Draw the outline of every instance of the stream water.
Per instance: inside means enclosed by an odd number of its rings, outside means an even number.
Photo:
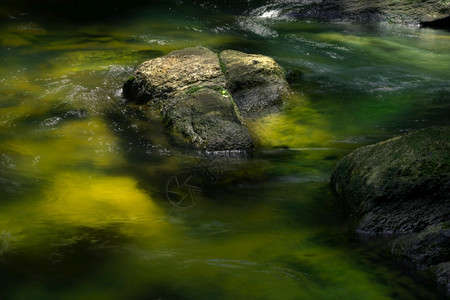
[[[345,217],[327,185],[335,162],[353,150],[417,128],[449,124],[450,96],[450,32],[386,25],[329,24],[285,19],[278,5],[257,5],[245,0],[239,8],[198,1],[161,1],[151,6],[141,6],[118,13],[113,4],[102,18],[82,17],[81,9],[59,8],[57,16],[30,6],[1,5],[0,44],[0,299],[439,299],[444,297],[431,282],[379,252],[376,247],[366,246],[346,231]],[[300,68],[304,76],[292,85],[294,94],[286,106],[278,112],[249,123],[252,133],[258,137],[258,147],[249,157],[211,157],[199,154],[166,132],[157,115],[126,104],[121,93],[122,84],[142,61],[166,54],[173,50],[202,44],[216,51],[231,49],[273,56],[284,68]],[[277,1],[286,9],[291,1]]]

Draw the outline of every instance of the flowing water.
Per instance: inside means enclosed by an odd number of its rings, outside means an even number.
[[[365,246],[346,232],[346,220],[328,186],[329,177],[336,162],[352,150],[417,128],[448,124],[450,104],[450,34],[444,31],[383,25],[328,24],[285,19],[278,5],[242,3],[239,9],[225,1],[220,6],[210,2],[162,1],[150,6],[144,5],[118,13],[113,7],[98,19],[84,16],[81,10],[58,7],[56,15],[28,6],[1,5],[0,55],[0,299],[437,299],[443,296],[430,282],[371,247]],[[288,104],[278,112],[248,123],[253,134],[258,137],[258,148],[249,157],[213,157],[197,153],[168,133],[157,115],[144,109],[127,105],[121,94],[121,86],[140,62],[178,49],[201,44],[216,51],[228,48],[272,56],[286,69],[299,68],[304,75],[292,85],[294,93]],[[290,1],[278,1],[283,8],[293,5]]]

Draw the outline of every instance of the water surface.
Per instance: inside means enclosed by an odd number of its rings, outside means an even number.
[[[448,124],[450,85],[450,34],[444,31],[383,25],[328,24],[284,19],[276,5],[243,4],[240,10],[224,1],[223,7],[206,2],[173,1],[135,9],[104,18],[81,20],[68,13],[51,18],[39,11],[2,5],[4,17],[0,29],[0,272],[2,298],[11,299],[381,299],[438,299],[442,296],[431,283],[360,243],[345,231],[346,222],[328,186],[329,177],[336,162],[354,149],[418,128]],[[292,85],[294,93],[288,104],[278,112],[248,123],[252,133],[258,137],[258,148],[248,157],[213,158],[197,153],[165,130],[158,115],[126,104],[120,87],[140,62],[169,53],[173,50],[202,44],[216,52],[227,48],[273,56],[285,69],[300,68],[304,76]]]

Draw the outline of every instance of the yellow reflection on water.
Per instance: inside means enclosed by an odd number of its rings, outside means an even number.
[[[46,219],[79,226],[102,227],[109,224],[140,225],[139,233],[141,235],[142,225],[152,233],[161,229],[165,224],[158,219],[164,214],[159,207],[154,203],[149,195],[137,187],[137,183],[133,178],[108,176],[90,173],[68,172],[57,176],[46,194],[47,198],[38,208],[40,214],[45,215]]]
[[[34,132],[30,132],[26,135],[16,135],[7,140],[2,143],[2,148],[15,154],[19,159],[16,166],[18,170],[22,170],[27,173],[43,175],[48,175],[58,171],[60,167],[76,166],[80,164],[85,164],[97,166],[116,166],[124,163],[124,158],[121,156],[118,145],[118,139],[101,119],[95,117],[93,118],[62,122],[63,124],[55,124],[54,127],[47,127],[43,125]]]
[[[60,244],[69,245],[83,239],[93,239],[92,244],[97,242],[93,236],[85,236],[82,230],[77,233],[77,229],[85,228],[95,232],[110,228],[114,229],[113,234],[119,235],[131,240],[141,240],[156,239],[160,241],[171,241],[176,235],[169,224],[163,220],[164,212],[153,200],[150,194],[138,188],[136,180],[123,176],[111,176],[99,174],[92,172],[65,172],[58,174],[54,174],[54,178],[43,191],[27,199],[5,206],[0,213],[0,252],[29,249],[24,251],[40,251],[44,253],[51,253],[58,244],[52,244],[53,239],[65,231],[67,236],[59,236]],[[108,236],[102,237],[107,241]]]
[[[308,105],[308,101],[297,96],[294,96],[289,103],[289,107],[285,113],[271,114],[255,120],[249,120],[247,124],[253,134],[256,138],[258,142],[263,148],[280,147],[287,147],[291,148],[302,147],[313,147],[319,145],[323,145],[333,137],[327,128],[328,123],[325,118]]]

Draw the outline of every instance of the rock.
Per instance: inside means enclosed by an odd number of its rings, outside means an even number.
[[[450,204],[448,196],[450,191],[450,127],[434,127],[416,131],[409,134],[355,150],[338,163],[331,177],[331,187],[338,196],[346,202],[353,215],[359,221],[358,230],[367,233],[396,233],[417,232],[429,226],[449,220]]]
[[[205,48],[198,47],[174,51],[165,56],[144,62],[136,69],[133,76],[124,85],[123,91],[126,98],[138,104],[143,104],[147,103],[150,107],[158,109],[163,115],[167,126],[200,149],[212,151],[237,150],[247,150],[252,148],[253,144],[250,134],[244,126],[230,93],[225,88],[227,81],[222,72],[217,54]]]
[[[340,1],[330,0],[317,1],[313,5],[301,7],[295,11],[289,12],[289,15],[298,18],[315,18],[339,21],[346,21],[346,20],[369,23],[384,21],[395,23],[414,24],[423,24],[427,25],[429,22],[433,22],[450,17],[450,2],[445,0],[402,0],[398,1],[386,0],[365,1],[357,0],[344,0]],[[448,22],[443,22],[442,26],[448,26]]]
[[[446,262],[438,265],[434,268],[434,273],[435,273],[438,284],[444,287],[446,290],[447,295],[450,295],[450,262]]]
[[[418,233],[414,233],[403,235],[395,239],[392,246],[391,251],[394,255],[400,257],[404,260],[412,262],[420,269],[426,269],[437,265],[441,263],[450,261],[450,231],[449,224],[444,223],[440,223],[431,226]]]
[[[333,191],[345,203],[352,215],[357,232],[372,234],[393,234],[391,251],[394,255],[412,263],[419,269],[434,270],[440,284],[449,286],[448,269],[441,269],[450,259],[450,197],[450,127],[433,127],[420,130],[373,145],[360,148],[348,155],[338,163],[332,175],[330,183]]]
[[[291,85],[300,83],[304,75],[303,71],[298,68],[289,68],[285,70],[287,83],[288,82]]]
[[[241,116],[282,103],[290,92],[283,70],[273,59],[265,56],[246,54],[241,52],[228,50],[224,51],[218,55],[208,49],[201,47],[197,47],[174,51],[165,56],[147,61],[138,66],[133,75],[125,83],[123,89],[124,96],[129,100],[139,105],[146,104],[155,109],[159,110],[163,116],[167,126],[200,149],[212,151],[233,150],[248,150],[253,148],[253,142]]]
[[[435,277],[438,284],[446,289],[446,293],[450,295],[450,223],[441,223],[431,226],[418,233],[412,233],[400,236],[392,241],[391,253],[404,261],[414,264],[418,269],[430,271]]]
[[[146,61],[137,67],[132,78],[125,83],[123,91],[126,98],[138,104],[149,103],[150,106],[164,110],[174,104],[175,96],[185,93],[190,89],[197,87],[226,87],[226,80],[220,66],[218,56],[211,51],[205,48],[196,47],[174,51],[165,56]]]
[[[253,146],[252,139],[247,129],[242,125],[237,107],[233,103],[231,96],[222,94],[222,91],[210,88],[201,88],[181,97],[171,109],[166,111],[165,118],[168,126],[178,133],[185,137],[199,148],[210,151],[227,150],[250,150]]]
[[[425,27],[439,29],[450,29],[450,16],[440,19],[433,20],[431,21],[421,22],[422,27]]]
[[[284,102],[290,94],[290,90],[283,70],[272,58],[263,55],[247,54],[233,50],[224,50],[219,56],[228,81],[227,85],[241,113],[247,115],[271,107],[278,105]]]

